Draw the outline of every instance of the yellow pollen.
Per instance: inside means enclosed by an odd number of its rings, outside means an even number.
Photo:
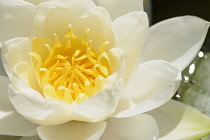
[[[92,96],[96,94],[102,90],[106,78],[112,74],[110,67],[110,62],[109,58],[104,49],[109,43],[108,41],[102,42],[97,51],[90,45],[93,40],[88,40],[88,35],[90,28],[85,31],[82,39],[76,36],[72,31],[72,27],[73,26],[69,25],[68,30],[66,34],[60,43],[58,36],[54,33],[54,42],[51,46],[49,43],[44,44],[45,50],[45,55],[43,58],[43,52],[39,51],[33,51],[29,53],[32,57],[32,63],[34,67],[35,72],[41,88],[43,97],[48,99],[48,97],[58,99],[70,104],[78,104]],[[34,38],[36,42],[32,42],[32,47],[36,47],[37,41],[43,42],[44,38]]]

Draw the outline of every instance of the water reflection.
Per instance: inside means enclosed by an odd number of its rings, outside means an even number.
[[[195,69],[195,64],[191,64],[189,68],[189,74],[193,74],[193,73]]]
[[[182,81],[180,85],[180,87],[174,96],[173,99],[179,100],[180,101],[186,90],[191,86],[196,84],[196,82],[193,78],[193,77],[195,74],[198,66],[200,65],[201,61],[202,61],[208,58],[208,57],[207,53],[206,53],[202,51],[200,51],[197,56],[191,63],[182,73]]]

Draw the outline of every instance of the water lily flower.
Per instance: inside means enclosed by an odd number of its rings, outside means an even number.
[[[29,136],[38,136],[44,140],[109,140],[140,140],[152,140],[160,138],[170,140],[174,138],[178,139],[203,137],[210,132],[210,119],[194,109],[174,101],[169,101],[177,89],[181,79],[181,71],[189,64],[201,47],[207,33],[209,22],[193,16],[186,16],[174,18],[161,22],[149,28],[147,14],[143,11],[142,0],[117,0],[113,1],[95,0],[52,0],[46,1],[0,0],[0,27],[1,57],[7,76],[1,68],[0,87],[0,135],[26,136],[21,139],[29,139]],[[200,124],[204,119],[206,124]],[[167,102],[165,106],[159,107]]]

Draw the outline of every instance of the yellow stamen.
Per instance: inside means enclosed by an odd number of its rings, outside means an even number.
[[[67,103],[72,104],[78,104],[92,96],[96,94],[103,89],[103,85],[107,77],[112,74],[110,67],[109,57],[104,50],[105,46],[110,43],[108,41],[102,42],[97,51],[90,45],[92,40],[88,40],[88,34],[90,29],[86,30],[82,39],[73,34],[71,25],[69,25],[67,33],[64,37],[61,44],[57,36],[58,35],[54,34],[54,42],[52,46],[46,43],[45,46],[49,52],[47,58],[43,59],[39,53],[32,52],[28,53],[36,60],[32,62],[35,69],[37,78],[43,91],[43,97],[45,98],[49,97],[61,100]],[[41,61],[45,60],[44,63]]]

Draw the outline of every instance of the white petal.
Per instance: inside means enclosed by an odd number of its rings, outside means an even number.
[[[43,37],[48,39],[53,40],[54,34],[55,32],[57,35],[61,40],[66,33],[68,28],[69,23],[73,25],[78,18],[82,16],[85,12],[91,8],[95,7],[94,3],[90,0],[79,1],[77,0],[69,0],[71,1],[63,0],[59,1],[55,0],[52,0],[52,2],[42,3],[38,6],[37,12],[35,16],[34,17],[32,29],[32,37]]]
[[[80,16],[84,14],[85,12],[91,8],[95,7],[96,6],[92,0],[84,0],[80,1],[76,0],[50,0],[50,2],[54,2],[57,3],[62,6],[72,10],[76,15]]]
[[[156,59],[163,60],[170,62],[177,66],[180,71],[182,71],[192,60],[197,54],[201,47],[203,43],[210,24],[208,22],[197,17],[189,16],[185,16],[181,17],[178,17],[166,20],[156,24],[152,26],[149,30],[149,34],[148,39],[146,42],[146,49],[145,49],[143,62]]]
[[[32,88],[37,91],[41,92],[41,89],[37,79],[36,75],[34,71],[34,69],[29,63],[23,62],[19,62],[21,63],[16,64],[13,70],[15,74],[23,80]],[[13,83],[15,83],[14,80]]]
[[[97,50],[98,48],[103,42],[108,41],[109,41],[109,43],[106,47],[105,45],[105,51],[106,51],[114,47],[115,47],[115,38],[111,20],[109,14],[104,8],[100,7],[95,7],[86,12],[86,13],[73,24],[73,30],[76,35],[82,38],[84,35],[84,31],[89,28],[90,30],[90,32],[88,34],[88,40],[92,40],[91,46],[92,45]]]
[[[37,135],[37,131],[36,130],[38,125],[35,124],[25,119],[24,117],[17,113],[13,107],[11,108],[5,106],[5,107],[3,111],[1,106],[0,115],[0,134],[7,135],[25,136],[32,136]]]
[[[122,82],[123,81],[119,80],[112,86],[107,89],[103,90],[94,96],[84,101],[80,104],[74,109],[73,110],[73,116],[75,119],[73,120],[78,120],[90,122],[96,122],[104,120],[108,118],[115,110],[119,101],[120,97],[121,90],[123,86],[122,87]]]
[[[10,39],[17,37],[23,37],[21,36],[28,37],[31,31],[32,20],[36,9],[36,6],[27,2],[21,1],[23,0],[1,0],[0,3],[0,20],[1,18],[0,27],[0,32],[1,30],[0,38],[0,42],[2,42],[2,43],[7,40]]]
[[[23,0],[26,1],[35,5],[37,5],[43,2],[46,2],[50,0]]]
[[[131,79],[131,81],[129,82],[127,87],[123,92],[124,97],[121,100],[118,106],[118,110],[115,112],[116,116],[114,117],[126,117],[131,116],[145,112],[151,110],[160,106],[169,100],[170,100],[176,91],[179,85],[181,78],[181,76],[179,72],[176,67],[167,62],[159,60],[152,60],[154,61],[150,61],[140,64],[136,72]]]
[[[15,38],[5,42],[2,47],[1,54],[2,61],[4,65],[6,71],[9,77],[11,78],[11,72],[15,65],[20,62],[28,62],[29,64],[30,59],[28,58],[30,58],[29,54],[30,50],[30,42],[28,38],[23,37],[21,38]]]
[[[19,114],[16,111],[10,102],[8,98],[8,93],[7,89],[10,82],[8,78],[0,76],[0,135],[7,135],[26,136],[31,136],[36,135],[36,131],[37,125],[32,123],[24,118]]]
[[[9,97],[16,110],[22,115],[29,120],[35,123],[42,125],[54,125],[61,124],[67,122],[71,120],[71,114],[73,106],[59,100],[51,99],[44,99],[42,95],[38,92],[29,87],[25,82],[18,78],[13,81],[15,81],[14,85],[10,85],[9,90]]]
[[[134,117],[118,119],[111,118],[107,120],[107,126],[100,140],[157,140],[158,138],[158,130],[157,125],[154,119],[154,118],[149,115],[143,114]]]
[[[115,31],[117,43],[117,46],[125,51],[125,71],[124,84],[126,84],[138,61],[142,52],[143,47],[144,45],[148,30],[148,20],[147,16],[145,12],[132,12],[128,14],[127,14],[116,19],[113,23]]]
[[[29,52],[31,51],[30,44],[30,40],[27,38],[24,37],[20,38],[16,38],[9,40],[5,42],[2,48],[2,57],[3,63],[10,78],[13,81],[12,75],[14,75],[14,73],[24,79],[30,86],[38,91],[40,91],[40,87],[39,86],[32,67],[30,64],[30,60]]]
[[[206,136],[210,133],[210,118],[202,114],[202,113],[195,109],[189,106],[179,102],[178,101],[170,100],[169,102],[162,106],[148,113],[151,115],[156,119],[158,125],[160,136],[160,140],[169,140],[173,139],[186,140],[197,140]]]
[[[107,9],[111,16],[111,17],[113,20],[117,18],[118,17],[130,12],[135,11],[143,11],[143,0],[105,0],[107,1],[103,0],[92,0],[97,4],[95,5],[101,6]]]
[[[47,127],[48,126],[42,126],[38,127],[38,133],[41,139],[44,140],[70,140],[68,139],[75,140],[98,140],[104,131],[104,130],[106,126],[106,122],[93,123],[79,122],[73,121],[75,122],[71,122],[64,124],[55,126],[51,126]]]

